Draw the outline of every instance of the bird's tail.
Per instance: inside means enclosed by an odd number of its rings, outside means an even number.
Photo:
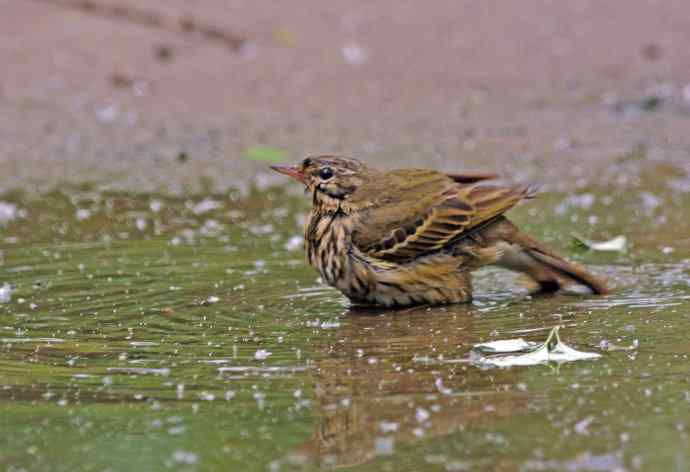
[[[499,255],[495,264],[501,267],[526,274],[538,283],[541,292],[554,292],[559,290],[564,286],[574,283],[586,286],[595,294],[608,294],[608,287],[604,280],[592,274],[578,264],[568,261],[552,252],[543,244],[522,231],[503,217],[488,229],[485,234],[499,250]]]

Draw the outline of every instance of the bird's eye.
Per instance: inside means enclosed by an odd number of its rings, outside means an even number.
[[[331,168],[329,167],[323,167],[319,172],[319,177],[323,180],[327,180],[331,178],[334,174]]]

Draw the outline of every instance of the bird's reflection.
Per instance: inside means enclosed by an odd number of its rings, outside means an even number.
[[[461,431],[477,423],[484,423],[508,415],[526,404],[526,396],[512,387],[516,382],[517,372],[508,370],[481,370],[470,364],[468,359],[469,349],[476,340],[473,333],[473,323],[477,315],[471,306],[453,306],[442,308],[421,308],[399,312],[376,310],[350,309],[343,316],[336,335],[315,349],[322,355],[314,372],[317,419],[315,433],[310,441],[300,446],[297,453],[328,467],[344,467],[366,462],[379,455],[392,454],[396,448],[430,438]]]

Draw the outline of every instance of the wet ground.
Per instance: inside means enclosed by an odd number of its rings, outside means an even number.
[[[690,421],[690,248],[686,215],[690,193],[658,185],[659,180],[686,186],[690,178],[682,168],[662,166],[639,173],[635,188],[596,184],[573,194],[549,193],[514,210],[515,221],[612,281],[613,294],[596,298],[574,294],[531,299],[517,276],[494,269],[477,274],[477,299],[471,304],[403,312],[354,312],[338,292],[322,285],[304,260],[299,233],[307,202],[292,187],[178,197],[113,193],[94,187],[71,188],[42,195],[20,192],[4,194],[0,276],[9,300],[0,306],[0,427],[0,464],[7,470],[311,470],[322,468],[353,470],[574,470],[687,470]],[[602,354],[602,359],[559,365],[489,369],[474,364],[470,350],[475,343],[518,337],[541,342],[553,326],[562,325],[561,338],[573,347]],[[572,233],[600,240],[624,233],[630,243],[623,253],[583,252],[569,238]]]

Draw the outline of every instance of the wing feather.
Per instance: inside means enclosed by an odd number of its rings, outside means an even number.
[[[532,196],[532,188],[524,186],[505,187],[474,184],[461,184],[456,180],[439,173],[432,173],[443,178],[430,178],[429,182],[433,184],[421,188],[417,185],[407,194],[405,186],[393,186],[388,190],[396,191],[397,195],[389,195],[364,211],[364,217],[355,232],[354,242],[362,250],[370,256],[386,260],[400,260],[411,259],[423,254],[440,250],[449,244],[454,243],[479,225],[505,212],[521,200]],[[401,209],[413,210],[411,215]]]

